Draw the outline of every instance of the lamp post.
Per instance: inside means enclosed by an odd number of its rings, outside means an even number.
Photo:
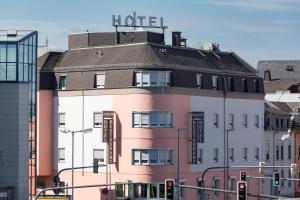
[[[177,192],[176,198],[177,196],[177,200],[179,200],[179,185],[178,187],[179,183],[180,175],[179,171],[180,167],[179,161],[180,155],[180,132],[183,132],[187,130],[187,127],[180,127],[182,128],[178,128],[177,133],[178,134],[177,137],[177,180],[176,178],[177,182],[176,180],[177,184],[177,190],[176,194]]]
[[[72,131],[68,129],[61,129],[60,131],[64,133],[71,133],[72,135],[72,168],[71,166],[72,170],[72,176],[71,180],[72,184],[72,187],[74,186],[74,134],[77,133],[81,132],[84,133],[88,133],[92,132],[92,128],[87,128],[89,129],[84,129],[73,131]],[[72,200],[74,200],[74,188],[72,188],[72,195]]]
[[[227,166],[226,171],[226,177],[223,178],[225,178],[224,182],[226,179],[226,187],[228,191],[228,183],[229,167],[229,158],[228,154],[229,148],[229,132],[231,132],[235,130],[233,126],[226,129],[226,168]],[[228,193],[226,193],[226,199],[228,199]]]

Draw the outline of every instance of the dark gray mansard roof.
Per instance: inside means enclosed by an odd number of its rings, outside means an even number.
[[[126,69],[145,68],[154,68],[177,69],[193,71],[200,71],[218,73],[222,73],[237,74],[251,76],[256,76],[256,71],[249,65],[234,53],[230,52],[213,52],[189,48],[169,46],[151,43],[138,43],[136,44],[132,44],[109,46],[92,47],[84,48],[72,49],[63,53],[56,52],[51,52],[39,58],[40,67],[42,72],[51,71],[57,72],[80,71],[93,71]]]

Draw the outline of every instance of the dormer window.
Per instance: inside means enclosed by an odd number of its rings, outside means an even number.
[[[166,86],[170,86],[170,80],[171,72],[169,71],[139,71],[135,72],[135,81],[134,85],[136,86],[145,87],[149,87]]]
[[[289,72],[294,72],[294,66],[289,65],[285,67],[287,68],[285,70]]]
[[[59,78],[59,89],[61,90],[65,90],[66,88],[66,75],[64,74],[62,75],[60,75]]]
[[[244,78],[242,80],[242,88],[244,92],[248,92],[248,87],[247,80],[248,79]]]
[[[218,76],[212,76],[212,82],[213,90],[218,90]]]
[[[203,88],[203,81],[202,74],[196,74],[197,87],[201,89]]]
[[[104,88],[105,84],[105,73],[98,73],[100,74],[95,74],[95,88]]]

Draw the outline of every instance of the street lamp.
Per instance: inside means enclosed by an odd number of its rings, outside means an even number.
[[[179,200],[179,180],[180,176],[179,172],[180,164],[179,165],[180,161],[179,163],[180,153],[180,132],[185,132],[187,129],[187,127],[180,127],[182,128],[178,128],[177,133],[178,133],[177,138],[177,182],[176,180],[177,184],[177,196],[176,194],[177,200]]]
[[[92,128],[83,129],[74,131],[64,128],[65,129],[60,129],[60,132],[67,133],[71,133],[72,135],[72,168],[71,166],[72,170],[72,177],[71,181],[72,183],[72,187],[74,186],[74,134],[77,133],[81,132],[82,133],[88,133],[92,132]],[[74,200],[74,188],[72,188],[72,196],[72,200]]]
[[[226,187],[228,191],[228,184],[229,168],[229,158],[228,154],[229,150],[229,132],[233,132],[235,130],[233,126],[226,129],[226,173],[224,179],[225,177],[224,183],[226,179]],[[228,199],[228,193],[226,193],[226,199]]]

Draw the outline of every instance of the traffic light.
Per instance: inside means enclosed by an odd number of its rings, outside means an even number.
[[[280,176],[278,171],[275,171],[273,174],[273,186],[279,186],[280,180]]]
[[[98,173],[98,167],[99,167],[98,163],[98,159],[94,159],[93,166],[93,173]]]
[[[246,171],[240,171],[240,181],[246,181]]]
[[[237,194],[238,200],[247,200],[247,182],[243,181],[238,181],[237,184],[237,191],[238,189]]]
[[[165,182],[165,200],[174,200],[175,196],[174,190],[175,184],[175,180],[173,179],[166,179]]]

